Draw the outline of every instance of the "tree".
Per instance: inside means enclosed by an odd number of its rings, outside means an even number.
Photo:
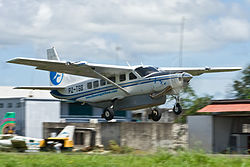
[[[240,80],[235,80],[233,85],[234,95],[237,99],[250,99],[250,63],[242,72],[243,75]]]
[[[198,115],[197,111],[202,108],[209,104],[210,104],[210,102],[213,97],[213,96],[206,95],[202,97],[198,97],[195,93],[195,92],[189,84],[184,90],[181,96],[181,103],[184,110],[184,113],[177,118],[176,121],[176,122],[181,123],[186,123],[186,117],[189,115]]]

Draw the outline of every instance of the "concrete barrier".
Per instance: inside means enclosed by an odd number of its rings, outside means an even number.
[[[143,122],[138,123],[134,122],[106,122],[104,123],[99,123],[95,124],[87,123],[44,123],[44,137],[48,137],[51,132],[57,132],[64,128],[65,126],[70,125],[75,125],[76,131],[80,131],[85,128],[94,128],[96,132],[95,144],[99,145],[102,144],[106,148],[108,148],[109,141],[113,140],[121,146],[126,146],[131,147],[135,149],[146,150],[150,150],[154,151],[158,149],[158,148],[175,149],[182,147],[183,148],[187,148],[187,124],[163,123],[155,123],[149,122],[141,123]]]

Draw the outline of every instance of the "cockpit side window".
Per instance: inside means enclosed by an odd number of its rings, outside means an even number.
[[[152,67],[139,67],[134,70],[142,77],[146,76],[152,73],[159,72],[156,68]]]
[[[131,72],[130,74],[129,72],[129,80],[133,80],[138,78]]]

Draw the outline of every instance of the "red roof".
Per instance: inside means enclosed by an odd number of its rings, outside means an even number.
[[[250,111],[250,103],[241,103],[239,104],[211,104],[197,111],[198,112],[241,112]]]

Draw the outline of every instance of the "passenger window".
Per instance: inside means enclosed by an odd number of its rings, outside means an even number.
[[[106,81],[102,79],[100,81],[100,85],[102,86],[106,85]]]
[[[111,76],[113,77],[109,77],[108,79],[114,82],[115,82],[115,76]]]
[[[126,75],[125,74],[121,74],[119,77],[120,81],[121,82],[126,80]]]
[[[93,86],[94,88],[99,87],[99,81],[98,80],[93,82]]]
[[[88,82],[90,83],[87,83],[87,89],[92,89],[92,82]]]
[[[137,79],[137,77],[131,72],[129,75],[129,80]]]

